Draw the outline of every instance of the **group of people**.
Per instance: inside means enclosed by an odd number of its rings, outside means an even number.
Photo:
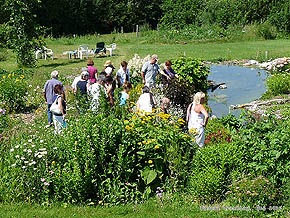
[[[72,90],[77,96],[80,113],[84,112],[88,107],[93,111],[97,111],[99,105],[99,101],[102,91],[112,107],[114,104],[114,91],[117,86],[123,88],[119,101],[121,105],[126,105],[129,98],[129,92],[131,88],[130,77],[130,72],[126,61],[122,61],[118,70],[114,76],[115,67],[114,67],[109,59],[104,63],[104,68],[99,74],[97,68],[95,68],[93,60],[89,59],[87,63],[87,67],[81,69],[81,75],[75,78],[72,84]],[[142,93],[137,102],[137,109],[146,112],[152,112],[153,107],[156,105],[156,101],[153,95],[150,91],[156,84],[156,77],[160,72],[163,81],[170,80],[178,76],[171,67],[171,61],[166,61],[165,64],[164,70],[161,70],[157,63],[158,59],[157,55],[152,55],[150,60],[143,65],[141,72],[142,81],[144,85]],[[58,71],[53,71],[51,74],[51,79],[46,82],[43,91],[45,100],[48,107],[47,113],[48,115],[48,126],[54,124],[56,134],[62,131],[62,129],[66,127],[65,119],[66,111],[66,101],[63,84],[58,79]],[[207,124],[208,118],[208,113],[202,104],[204,103],[205,93],[199,92],[195,94],[193,101],[188,108],[186,118],[187,119],[189,132],[195,131],[195,139],[197,144],[202,147],[204,143],[204,129]],[[161,107],[165,113],[170,103],[170,99],[164,98],[161,103]],[[57,104],[59,108],[57,113],[53,113],[50,109],[53,104]]]

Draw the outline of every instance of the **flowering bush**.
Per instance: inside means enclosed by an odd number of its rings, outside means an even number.
[[[91,201],[98,204],[128,202],[136,201],[154,195],[158,186],[169,192],[185,186],[187,177],[187,171],[190,166],[191,158],[197,147],[193,145],[191,137],[180,130],[180,126],[185,122],[181,119],[169,121],[170,115],[155,111],[151,114],[145,114],[138,112],[128,114],[126,120],[122,119],[114,114],[97,114],[89,113],[78,118],[71,118],[68,122],[69,128],[58,137],[54,137],[51,131],[43,130],[43,123],[31,129],[31,135],[13,143],[3,157],[7,160],[2,167],[0,182],[0,198],[7,200],[26,200],[42,202],[49,201],[86,202]],[[11,183],[8,181],[16,181]]]
[[[20,70],[15,72],[9,73],[4,70],[0,72],[0,106],[6,109],[8,113],[9,112],[14,111],[18,111],[24,108],[26,102],[25,98],[25,94],[27,90],[27,83],[24,79],[24,75],[22,70]]]
[[[267,209],[272,206],[279,206],[279,191],[270,183],[268,179],[262,176],[255,177],[250,174],[246,175],[248,176],[243,176],[236,180],[229,186],[229,190],[226,194],[228,201],[233,205],[245,206],[249,207],[253,209],[257,209],[259,207]]]
[[[128,61],[128,68],[130,69],[131,79],[131,83],[135,84],[141,81],[141,71],[142,67],[146,62],[150,60],[150,55],[148,55],[142,59],[138,54],[135,54],[133,58]]]
[[[2,132],[6,127],[7,129],[8,121],[8,117],[6,113],[6,110],[0,108],[0,133],[2,133]]]

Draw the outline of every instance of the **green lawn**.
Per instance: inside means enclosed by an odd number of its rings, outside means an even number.
[[[31,206],[24,204],[7,205],[2,203],[0,206],[0,217],[29,218],[35,217],[42,218],[46,217],[57,218],[64,217],[62,218],[73,217],[129,217],[139,218],[156,217],[160,218],[173,217],[191,218],[199,217],[197,218],[218,217],[263,217],[263,213],[255,210],[251,211],[228,211],[221,209],[220,211],[216,210],[207,211],[199,209],[199,205],[188,202],[181,202],[177,201],[169,202],[164,205],[155,200],[149,200],[142,204],[110,207],[78,206],[67,205],[47,206]]]

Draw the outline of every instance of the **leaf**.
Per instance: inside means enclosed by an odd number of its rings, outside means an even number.
[[[136,153],[143,156],[145,156],[145,152],[143,152],[139,151],[139,152]]]
[[[150,170],[148,175],[147,178],[147,182],[146,180],[148,186],[148,184],[149,184],[156,178],[157,174],[154,170]]]

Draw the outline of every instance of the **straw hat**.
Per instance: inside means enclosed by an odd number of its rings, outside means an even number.
[[[110,65],[112,65],[112,64],[111,60],[107,60],[104,65],[104,67],[106,67]]]

